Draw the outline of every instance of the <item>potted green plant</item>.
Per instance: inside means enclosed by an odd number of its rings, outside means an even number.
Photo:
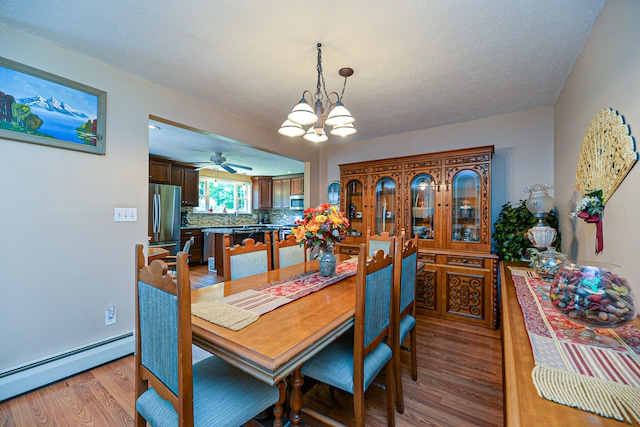
[[[527,236],[527,230],[535,225],[537,221],[525,205],[525,200],[521,200],[516,203],[509,202],[504,204],[494,226],[495,231],[493,235],[493,239],[496,243],[496,250],[500,260],[516,262],[528,259],[528,255],[527,250],[534,247]],[[544,221],[558,231],[555,246],[560,248],[560,234],[558,230],[558,219],[555,210],[551,210],[549,214],[545,217]]]

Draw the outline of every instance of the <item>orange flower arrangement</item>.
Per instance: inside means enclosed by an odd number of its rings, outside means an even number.
[[[296,227],[291,229],[298,243],[302,244],[304,243],[308,248],[319,245],[325,247],[343,241],[346,234],[346,230],[350,224],[344,213],[328,203],[324,203],[315,208],[309,208],[303,211],[303,219],[295,222]]]

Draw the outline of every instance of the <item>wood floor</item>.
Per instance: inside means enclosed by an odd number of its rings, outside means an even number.
[[[473,426],[503,426],[501,345],[499,332],[451,321],[444,321],[419,314],[417,319],[418,349],[418,379],[415,383],[410,377],[408,352],[402,356],[405,414],[396,414],[396,427],[430,426],[454,427]],[[28,393],[0,403],[0,427],[53,426],[134,426],[134,356],[130,355]],[[337,390],[332,395],[325,384],[317,384],[305,394],[305,404],[347,425],[353,425],[353,402],[350,394]],[[372,385],[365,395],[367,427],[387,426],[385,391]],[[209,285],[220,281],[220,277],[208,272],[206,266],[192,267],[191,278],[193,288]],[[312,426],[323,426],[323,424],[304,418]]]

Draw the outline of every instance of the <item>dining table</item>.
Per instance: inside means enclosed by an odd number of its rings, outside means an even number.
[[[259,316],[258,320],[235,332],[191,314],[193,343],[247,373],[271,385],[288,380],[289,386],[289,419],[292,425],[301,425],[303,399],[302,392],[303,379],[300,370],[303,364],[353,326],[354,322],[356,291],[356,276],[350,276],[313,293],[304,296]],[[305,273],[319,270],[318,260],[307,262],[240,279],[228,281],[197,289],[191,291],[192,305],[204,301],[215,300],[286,279]],[[347,259],[349,255],[340,255],[335,256],[339,261]]]
[[[166,256],[170,254],[170,251],[164,248],[160,247],[149,247],[148,250],[148,264],[150,264],[153,260],[165,258]]]

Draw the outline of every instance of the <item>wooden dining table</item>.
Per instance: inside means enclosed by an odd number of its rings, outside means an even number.
[[[240,369],[269,384],[276,384],[293,374],[289,379],[290,393],[289,402],[291,423],[298,426],[301,422],[303,401],[302,392],[303,379],[300,370],[303,364],[354,325],[356,276],[351,276],[318,291],[305,296],[260,316],[257,321],[238,331],[233,331],[193,315],[191,316],[193,343]],[[199,301],[217,299],[295,276],[306,272],[319,270],[317,260],[308,262],[241,279],[229,281],[193,290],[191,294],[193,304]],[[349,256],[337,255],[339,261]]]
[[[148,257],[147,255],[148,260],[148,264],[149,264],[154,260],[163,258],[170,254],[170,251],[164,248],[160,247],[149,247],[148,250]]]

